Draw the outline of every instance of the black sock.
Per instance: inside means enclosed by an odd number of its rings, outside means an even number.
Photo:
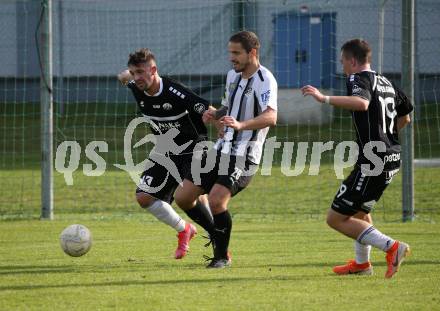
[[[210,207],[208,207],[203,204],[198,200],[195,206],[195,207],[189,210],[185,211],[185,212],[188,216],[190,218],[195,222],[201,226],[212,236],[214,229],[214,223],[211,215],[208,209]]]
[[[214,218],[215,231],[214,232],[214,238],[215,246],[214,257],[219,258],[227,258],[227,254],[230,237],[231,232],[232,228],[232,219],[230,214],[228,210],[224,212],[213,216]]]

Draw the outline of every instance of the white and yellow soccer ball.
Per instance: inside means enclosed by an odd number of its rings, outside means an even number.
[[[60,243],[61,247],[65,253],[73,257],[79,257],[87,253],[90,249],[92,245],[92,238],[91,233],[88,228],[82,225],[78,224],[74,224],[65,228],[62,232],[60,236]]]

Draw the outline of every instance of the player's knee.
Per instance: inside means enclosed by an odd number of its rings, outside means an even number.
[[[214,215],[222,212],[226,210],[227,209],[226,204],[226,203],[222,197],[213,195],[210,195],[209,198],[209,204],[210,208]]]
[[[329,226],[334,229],[338,231],[343,227],[344,227],[346,222],[349,221],[352,216],[336,211],[331,207],[328,211],[326,221]]]
[[[150,195],[149,195],[145,193],[139,192],[140,193],[136,193],[136,199],[141,208],[146,208],[150,206],[151,206],[156,199]]]
[[[187,192],[188,191],[181,190],[183,191],[176,191],[175,196],[174,194],[174,199],[177,205],[183,210],[191,208],[196,200],[196,199],[192,194]]]

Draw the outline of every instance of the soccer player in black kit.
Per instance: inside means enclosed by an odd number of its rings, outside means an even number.
[[[208,107],[207,101],[201,98],[179,83],[168,78],[159,76],[154,54],[148,48],[143,48],[129,55],[128,69],[118,74],[118,79],[132,91],[140,111],[148,121],[152,132],[157,138],[156,146],[166,146],[162,153],[159,147],[150,154],[147,169],[143,172],[136,193],[136,199],[140,206],[146,209],[159,220],[173,228],[178,232],[178,246],[175,252],[175,258],[180,259],[185,256],[189,247],[189,242],[197,232],[196,227],[182,219],[171,206],[176,187],[190,171],[194,146],[199,142],[207,139],[207,130],[202,120],[202,115]],[[184,211],[189,217],[204,228],[208,233],[212,231],[213,222],[206,199],[201,195],[195,207]]]
[[[343,265],[334,267],[333,271],[337,274],[362,274],[371,275],[373,271],[369,258],[371,246],[386,252],[387,270],[384,277],[390,278],[397,272],[402,261],[409,252],[409,247],[406,243],[395,240],[383,234],[373,226],[370,212],[399,169],[401,148],[398,138],[398,133],[410,120],[409,115],[413,107],[406,95],[385,77],[371,70],[371,49],[366,41],[359,39],[355,39],[345,42],[341,49],[341,61],[344,72],[347,76],[347,96],[326,96],[309,84],[301,89],[304,96],[310,95],[319,102],[351,111],[359,149],[359,156],[353,171],[342,183],[327,214],[327,222],[330,227],[355,240],[355,246],[356,258]]]

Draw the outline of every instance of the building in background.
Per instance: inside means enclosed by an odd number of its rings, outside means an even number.
[[[261,62],[276,74],[281,88],[296,88],[307,83],[319,85],[336,93],[341,89],[341,70],[339,64],[339,48],[345,40],[355,37],[361,37],[369,41],[374,51],[373,66],[377,66],[379,37],[379,13],[383,0],[365,2],[360,0],[308,1],[305,7],[303,1],[244,1],[224,0],[206,1],[184,0],[171,1],[109,0],[81,0],[73,1],[53,0],[53,44],[55,88],[55,101],[61,104],[86,101],[95,102],[103,101],[128,102],[127,94],[118,88],[114,75],[125,66],[129,52],[140,47],[149,47],[154,51],[160,64],[161,74],[174,76],[197,90],[213,102],[219,102],[225,73],[230,67],[226,51],[227,41],[230,35],[237,30],[245,28],[256,32],[262,41]],[[0,3],[1,40],[0,45],[0,81],[5,85],[0,95],[5,102],[16,100],[15,86],[26,91],[19,99],[23,101],[39,102],[39,67],[34,35],[40,14],[40,1],[15,1],[7,0]],[[432,101],[440,95],[434,86],[440,76],[440,62],[437,55],[440,44],[439,2],[432,0],[417,1],[416,13],[416,70],[421,80],[416,87],[416,98],[426,102]],[[389,0],[384,3],[383,72],[398,80],[401,69],[401,0]]]

